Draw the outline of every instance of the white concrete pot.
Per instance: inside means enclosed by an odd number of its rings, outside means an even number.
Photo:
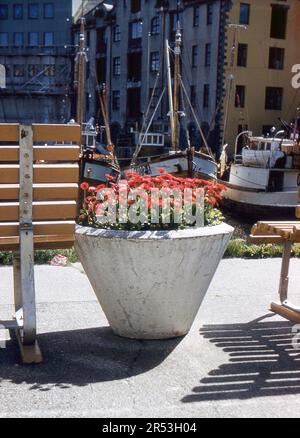
[[[157,339],[170,338],[185,335],[190,329],[233,232],[233,228],[225,224],[212,227],[192,228],[178,231],[134,232],[92,229],[94,228],[77,226],[75,247],[81,262],[113,331],[120,336],[139,339]]]

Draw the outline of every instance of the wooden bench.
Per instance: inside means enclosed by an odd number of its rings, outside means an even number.
[[[283,251],[279,290],[280,303],[275,302],[271,303],[271,309],[274,313],[278,314],[291,321],[296,323],[300,323],[300,306],[295,306],[288,301],[289,270],[292,246],[294,243],[300,243],[300,221],[281,221],[259,222],[253,226],[249,239],[250,243],[257,244],[283,244]],[[296,208],[296,218],[300,219],[300,189],[299,191],[299,204]]]
[[[0,251],[13,251],[15,318],[10,321],[0,321],[0,327],[10,330],[11,335],[16,334],[24,363],[41,363],[42,357],[36,340],[36,315],[34,273],[34,249],[61,249],[73,247],[76,221],[77,209],[79,174],[79,161],[81,134],[80,125],[35,125],[29,126],[14,124],[0,124]]]

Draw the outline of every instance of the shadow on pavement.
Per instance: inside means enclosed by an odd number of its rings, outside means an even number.
[[[245,324],[237,324],[204,326],[200,332],[203,337],[207,339],[217,347],[222,349],[228,356],[228,363],[224,363],[218,368],[211,371],[208,376],[202,379],[199,386],[193,388],[192,393],[181,399],[184,403],[219,400],[242,399],[249,399],[257,397],[278,396],[292,394],[300,394],[300,342],[298,341],[299,350],[293,348],[292,341],[295,335],[292,331],[293,324],[286,322],[260,322],[262,319]]]
[[[53,387],[68,388],[72,386],[84,386],[93,383],[123,379],[141,374],[158,366],[176,347],[183,338],[160,341],[140,341],[125,339],[114,335],[109,327],[101,328],[77,330],[43,334],[38,336],[39,343],[44,356],[44,363],[39,365],[21,366],[18,348],[14,342],[8,341],[6,349],[0,349],[0,384],[4,380],[17,384],[32,384],[31,390],[49,391]]]

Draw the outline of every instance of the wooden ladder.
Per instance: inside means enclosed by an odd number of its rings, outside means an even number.
[[[283,251],[279,289],[279,294],[280,302],[271,302],[271,310],[275,313],[289,320],[298,324],[300,323],[300,307],[295,306],[288,302],[289,272],[290,262],[292,247],[293,243],[300,243],[300,221],[275,221],[267,222],[261,221],[253,226],[249,239],[250,243],[259,244],[283,244]],[[298,201],[298,205],[296,208],[296,218],[300,219],[300,191],[299,189]]]
[[[77,213],[79,170],[79,159],[81,134],[79,125],[37,125],[0,124],[0,251],[13,251],[14,292],[15,314],[11,321],[0,321],[0,327],[9,330],[12,337],[16,336],[20,349],[23,363],[39,363],[43,360],[36,337],[36,313],[34,267],[34,249],[61,249],[73,247],[75,228],[75,221]]]

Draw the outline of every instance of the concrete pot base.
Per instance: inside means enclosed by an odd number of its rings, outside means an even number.
[[[137,339],[164,339],[187,335],[190,329],[233,232],[233,228],[225,224],[212,227],[196,228],[175,231],[157,231],[137,232],[103,230],[77,226],[75,248],[100,304],[114,332],[119,336]]]

